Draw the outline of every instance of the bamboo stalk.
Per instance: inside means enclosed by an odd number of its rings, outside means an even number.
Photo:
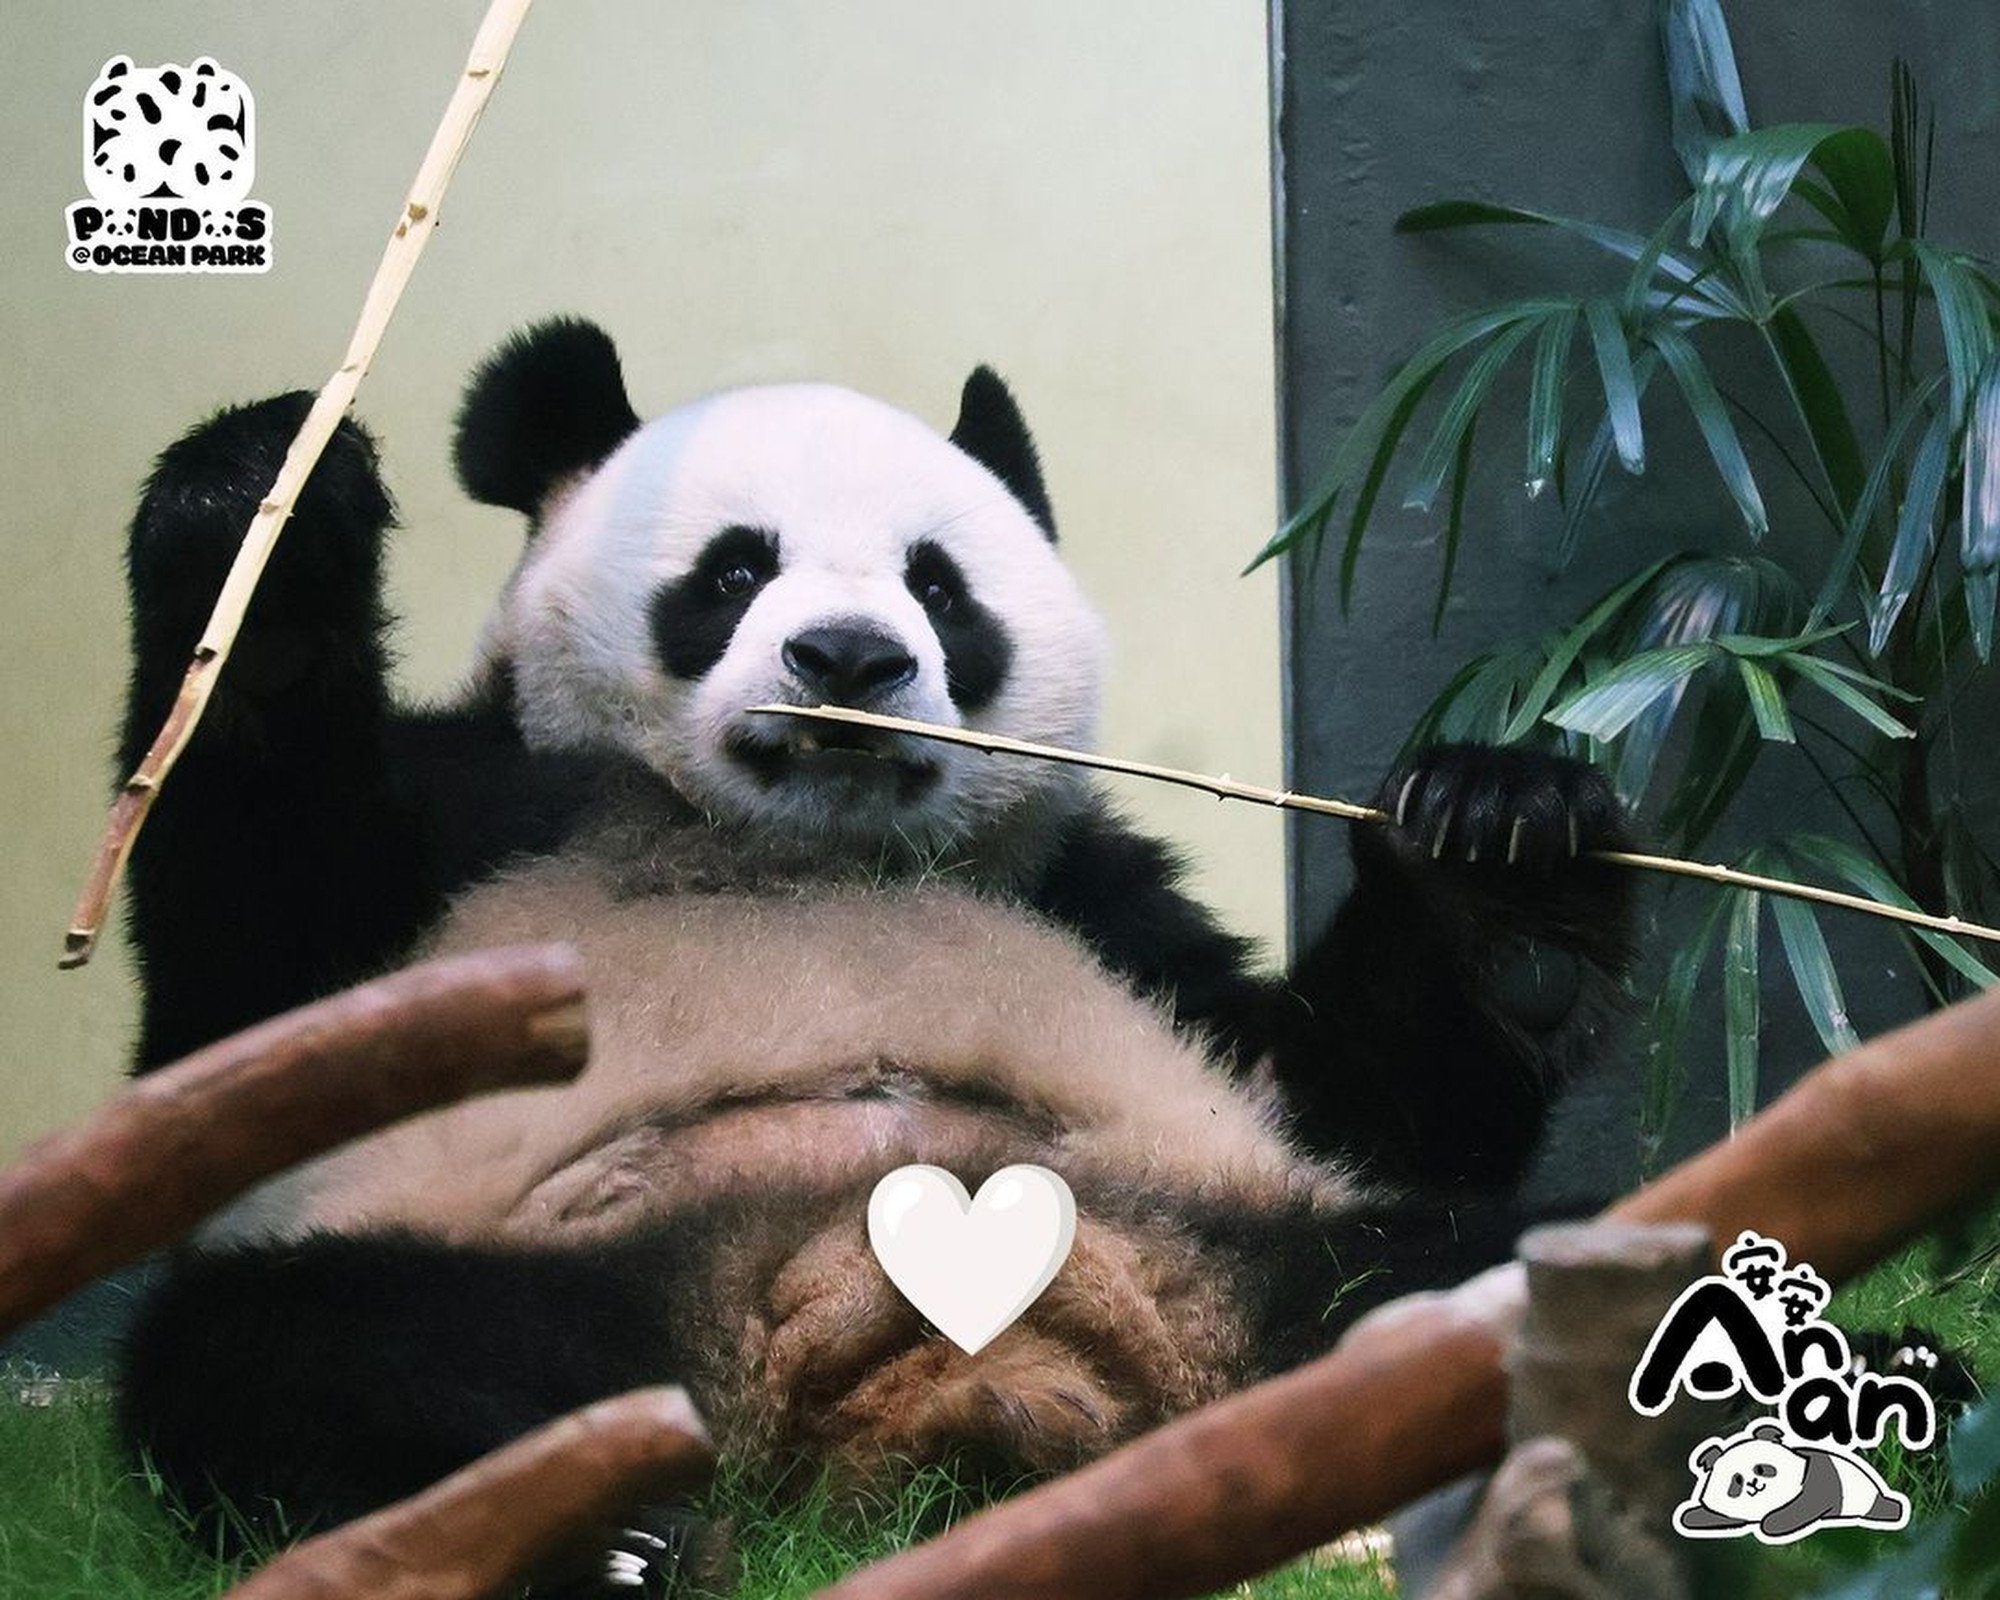
[[[296,1546],[229,1591],[234,1600],[478,1600],[516,1591],[520,1577],[636,1504],[688,1493],[706,1483],[715,1457],[706,1429],[682,1390],[662,1388],[635,1391],[568,1415],[466,1467],[415,1497]]]
[[[567,946],[491,950],[425,963],[280,1016],[147,1075],[80,1124],[35,1143],[0,1175],[0,1336],[100,1275],[173,1241],[234,1195],[306,1158],[416,1111],[492,1090],[569,1079],[588,1054],[581,963]]]
[[[977,731],[833,706],[761,705],[749,708],[750,714],[783,716],[869,727],[971,748],[987,754],[1004,754],[1056,762],[1197,789],[1217,797],[1376,824],[1387,824],[1394,819],[1380,808],[1243,783],[1225,775],[1219,777]],[[2000,929],[1951,915],[1938,916],[1853,894],[1708,863],[1631,851],[1593,850],[1589,858],[1629,868],[1698,879],[1869,914],[1948,935],[2000,943]]]
[[[94,952],[112,895],[157,795],[199,724],[235,640],[253,592],[310,473],[349,407],[437,222],[445,192],[498,79],[532,0],[493,0],[474,38],[465,67],[418,171],[366,293],[362,310],[340,365],[322,386],[249,526],[191,660],[174,705],[157,736],[115,802],[66,935],[60,966],[68,970],[85,964]]]
[[[824,1600],[1176,1600],[1247,1579],[1500,1456],[1507,1389],[1501,1363],[1505,1329],[1521,1303],[1519,1268],[1506,1268],[1446,1296],[1416,1297],[1363,1324],[1332,1354],[1189,1415],[1075,1473],[975,1515],[937,1539],[858,1572],[821,1593]],[[1611,1209],[1614,1220],[1697,1222],[1725,1246],[1747,1227],[1777,1239],[1836,1283],[2000,1188],[2000,991],[1930,1016],[1818,1067],[1742,1130]]]

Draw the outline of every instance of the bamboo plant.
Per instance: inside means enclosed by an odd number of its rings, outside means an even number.
[[[1417,510],[1443,509],[1435,623],[1441,622],[1464,532],[1474,446],[1510,368],[1526,367],[1523,490],[1557,494],[1559,557],[1576,551],[1608,474],[1648,471],[1649,418],[1676,404],[1691,416],[1703,470],[1716,473],[1734,516],[1702,547],[1644,565],[1548,636],[1484,654],[1453,676],[1411,736],[1540,742],[1603,762],[1666,848],[1695,853],[1730,813],[1754,767],[1778,750],[1807,763],[1843,825],[1832,833],[1770,833],[1737,858],[1741,867],[1832,881],[1901,904],[1978,917],[2000,898],[1994,822],[1968,806],[1960,696],[1992,666],[2000,550],[2000,287],[1987,263],[1926,231],[1936,124],[1902,63],[1891,69],[1888,129],[1815,123],[1751,127],[1719,0],[1661,0],[1673,136],[1690,191],[1649,236],[1524,207],[1461,199],[1421,205],[1396,223],[1406,235],[1504,227],[1568,234],[1609,255],[1617,282],[1608,289],[1559,289],[1470,311],[1445,323],[1399,366],[1337,447],[1313,490],[1259,556],[1333,554],[1343,608],[1355,592],[1358,557],[1385,490]],[[1765,910],[1806,1011],[1830,1053],[1855,1043],[1839,976],[1813,908],[1736,889],[1709,895],[1657,993],[1641,1143],[1650,1165],[1680,1095],[1693,998],[1720,957],[1727,1096],[1732,1126],[1755,1108]],[[1995,981],[1993,955],[1923,931],[1905,935],[1931,1005]],[[1772,555],[1764,484],[1788,476],[1815,529]]]

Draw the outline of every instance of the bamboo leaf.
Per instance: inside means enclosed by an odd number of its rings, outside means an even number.
[[[1411,390],[1434,379],[1439,369],[1460,352],[1520,320],[1567,308],[1571,301],[1524,300],[1472,313],[1447,323],[1398,368],[1336,447],[1333,457],[1300,506],[1252,561],[1247,571],[1302,543],[1316,544],[1333,507],[1357,474],[1377,458],[1382,437],[1393,419],[1400,415],[1406,423],[1413,405],[1406,405]]]
[[[1945,414],[1934,416],[1915,454],[1895,534],[1877,597],[1869,615],[1869,653],[1879,658],[1931,554],[1936,539],[1936,520],[1948,465],[1949,435]]]
[[[1723,957],[1725,1046],[1729,1124],[1732,1133],[1756,1111],[1758,1048],[1760,1030],[1759,917],[1762,896],[1755,891],[1736,891],[1728,920]]]
[[[1717,939],[1728,900],[1719,896],[1700,930],[1675,952],[1654,1007],[1646,1076],[1641,1105],[1641,1132],[1642,1162],[1648,1173],[1655,1168],[1687,1078],[1685,1040],[1701,973]]]
[[[1813,907],[1789,897],[1772,897],[1772,910],[1797,990],[1828,1055],[1837,1055],[1855,1047],[1859,1041],[1848,1015],[1844,994]]]
[[[1759,662],[1739,656],[1736,663],[1759,734],[1767,741],[1796,743],[1796,735],[1786,708],[1783,692],[1774,674]]]
[[[1832,664],[1818,658],[1801,654],[1787,658],[1792,668],[1884,736],[1898,739],[1915,737],[1915,730],[1904,724],[1832,670]]]
[[[1661,12],[1671,109],[1673,143],[1690,183],[1699,184],[1706,169],[1711,148],[1719,140],[1740,134],[1750,126],[1726,21],[1718,0],[1667,0]]]
[[[1842,514],[1851,513],[1866,479],[1860,448],[1838,384],[1800,315],[1789,305],[1776,311],[1769,326],[1779,363]]]
[[[1876,460],[1847,519],[1846,531],[1808,618],[1808,626],[1815,626],[1835,609],[1857,569],[1857,563],[1878,504],[1892,477],[1908,438],[1925,415],[1927,408],[1945,380],[1940,373],[1913,391],[1901,405],[1883,441]]]
[[[1441,629],[1445,609],[1461,546],[1464,504],[1471,474],[1471,462],[1478,418],[1476,411],[1465,428],[1456,448],[1445,533],[1445,542],[1431,624],[1433,636]]]
[[[1647,651],[1628,659],[1566,699],[1546,715],[1546,721],[1570,731],[1603,740],[1614,739],[1653,702],[1673,690],[1719,654],[1713,645],[1705,641]]]
[[[1353,586],[1364,536],[1382,486],[1398,446],[1415,411],[1443,368],[1435,367],[1409,389],[1385,423],[1353,507],[1343,545],[1338,588],[1341,609],[1344,616],[1350,608]]]
[[[1753,539],[1759,539],[1768,529],[1768,516],[1733,424],[1698,354],[1682,333],[1664,326],[1655,326],[1647,336],[1674,377],[1707,444],[1713,460]]]
[[[1745,132],[1712,143],[1697,188],[1696,201],[1690,221],[1690,243],[1699,246],[1718,219],[1722,220],[1733,251],[1747,248],[1790,191],[1793,181],[1825,140],[1844,130],[1829,124],[1787,124]]]
[[[1842,880],[1856,890],[1885,903],[1911,910],[1922,909],[1915,900],[1885,869],[1842,841],[1817,834],[1787,839],[1788,852]],[[1951,937],[1930,930],[1911,927],[1907,930],[1980,988],[2000,983],[2000,975]]]
[[[1563,392],[1571,344],[1578,320],[1576,313],[1549,316],[1542,325],[1533,354],[1527,417],[1527,448],[1525,483],[1530,498],[1539,496],[1553,473],[1562,419]]]
[[[1684,851],[1698,849],[1733,801],[1762,747],[1745,699],[1738,695],[1711,691],[1703,696],[1678,782],[1661,813],[1662,835],[1679,841]]]
[[[1970,402],[1963,448],[1963,496],[1960,557],[1968,616],[1976,653],[1982,664],[1991,659],[1993,633],[1996,574],[2000,574],[2000,356],[1989,356],[1975,385]]]
[[[1961,256],[1932,247],[1920,239],[1913,239],[1908,246],[1921,266],[1934,297],[1951,384],[1950,422],[1954,431],[1963,425],[1972,391],[1994,349],[1992,324],[1970,264]]]
[[[1515,714],[1498,741],[1511,744],[1526,737],[1543,715],[1560,684],[1587,646],[1639,591],[1649,584],[1673,562],[1671,557],[1650,564],[1606,594],[1573,626],[1559,635],[1550,649],[1545,664],[1526,691]]]
[[[1873,128],[1849,127],[1827,138],[1813,152],[1812,165],[1824,176],[1839,209],[1839,217],[1825,212],[1846,244],[1873,263],[1882,260],[1882,244],[1896,205],[1896,185],[1893,156],[1886,141]],[[1804,181],[1794,183],[1794,193],[1806,194]]]
[[[1584,313],[1605,394],[1607,412],[1621,464],[1629,474],[1643,474],[1645,463],[1639,403],[1640,387],[1635,374],[1630,346],[1615,304],[1607,297],[1594,297],[1584,303]]]
[[[1429,510],[1459,450],[1460,443],[1489,394],[1501,370],[1542,319],[1523,319],[1499,331],[1469,366],[1459,386],[1447,404],[1417,464],[1416,475],[1403,501],[1404,509]]]

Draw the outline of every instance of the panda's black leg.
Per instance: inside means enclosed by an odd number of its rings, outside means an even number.
[[[414,863],[415,820],[391,795],[382,741],[390,715],[378,588],[382,537],[392,514],[366,434],[345,423],[313,473],[274,553],[204,719],[161,797],[133,856],[131,928],[147,982],[139,1061],[142,1070],[364,974],[413,923],[422,878]],[[122,741],[121,770],[131,771],[165,716],[243,534],[310,400],[297,393],[220,413],[162,454],[129,532],[133,667]]]
[[[1254,1319],[1247,1347],[1255,1352],[1255,1378],[1285,1371],[1327,1352],[1353,1323],[1377,1307],[1415,1292],[1451,1286],[1512,1257],[1520,1233],[1541,1218],[1524,1215],[1508,1199],[1483,1196],[1477,1205],[1462,1206],[1428,1198],[1359,1207],[1332,1217],[1303,1204],[1289,1210],[1229,1211],[1194,1220],[1203,1242],[1238,1274],[1242,1302]]]
[[[1398,819],[1392,827],[1358,826],[1352,834],[1357,886],[1275,1000],[1268,1033],[1278,1075],[1302,1137],[1319,1147],[1362,1156],[1382,1174],[1429,1189],[1510,1188],[1534,1151],[1553,1097],[1578,1065],[1604,1052],[1631,943],[1630,873],[1589,858],[1592,851],[1628,843],[1622,809],[1601,774],[1580,763],[1522,750],[1449,745],[1428,750],[1385,782],[1379,803]]]
[[[123,1435],[194,1514],[205,1540],[296,1535],[347,1520],[409,1495],[500,1445],[581,1405],[677,1375],[668,1308],[676,1291],[676,1263],[663,1242],[647,1239],[563,1253],[465,1249],[402,1235],[334,1237],[184,1254],[143,1306],[128,1336],[120,1406]],[[605,1548],[579,1553],[560,1575],[563,1594],[590,1595],[610,1564],[629,1574],[650,1564],[650,1588],[625,1586],[622,1593],[665,1594],[667,1578],[713,1568],[715,1539],[690,1511],[655,1507],[606,1532]]]

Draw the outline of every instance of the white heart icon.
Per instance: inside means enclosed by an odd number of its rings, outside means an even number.
[[[959,1179],[946,1169],[925,1165],[904,1166],[884,1176],[874,1188],[867,1213],[870,1244],[889,1279],[911,1304],[966,1353],[974,1354],[1019,1318],[1047,1287],[1070,1253],[1077,1225],[1074,1196],[1060,1175],[1038,1165],[1016,1164],[993,1173],[972,1199]]]

